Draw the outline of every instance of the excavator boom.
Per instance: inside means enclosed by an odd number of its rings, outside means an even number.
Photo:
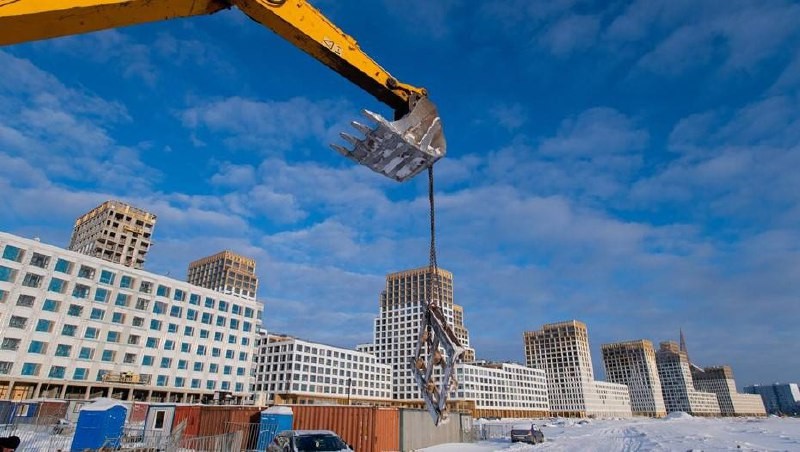
[[[446,145],[436,107],[427,99],[426,89],[399,82],[359,48],[356,41],[337,27],[305,0],[65,0],[53,1],[31,0],[0,0],[0,46],[163,20],[209,14],[235,6],[257,22],[265,26],[346,78],[393,109],[395,121],[388,121],[376,113],[364,112],[375,125],[352,124],[363,134],[364,138],[343,134],[343,138],[353,145],[352,149],[337,145],[331,145],[346,157],[398,181],[407,180],[433,164],[446,153]]]

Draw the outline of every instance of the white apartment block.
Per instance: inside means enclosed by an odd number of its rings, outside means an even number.
[[[156,221],[155,215],[122,202],[113,200],[105,202],[80,217],[76,220],[68,249],[116,263],[139,269],[143,268],[147,252],[151,244],[151,238]]]
[[[262,330],[257,345],[255,360],[255,391],[258,404],[278,404],[295,403],[304,404],[323,403],[388,405],[391,400],[391,366],[379,363],[376,357],[367,353],[311,342],[288,336],[269,334]]]
[[[470,409],[474,416],[502,415],[508,417],[528,417],[539,415],[547,410],[543,372],[525,369],[518,365],[504,364],[499,366],[466,364],[474,360],[475,352],[469,345],[469,334],[463,323],[463,309],[454,303],[453,277],[451,273],[440,268],[437,274],[443,289],[443,295],[439,305],[448,323],[466,348],[462,361],[455,366],[459,387],[450,394],[449,405],[461,409]],[[415,353],[425,306],[428,300],[429,279],[432,275],[428,266],[387,275],[385,288],[380,295],[379,315],[374,321],[374,343],[359,345],[356,349],[374,355],[382,362],[390,366],[392,373],[392,398],[395,405],[422,408],[424,403],[409,367]],[[435,375],[441,370],[436,368]]]
[[[554,415],[572,417],[631,417],[630,397],[622,392],[622,385],[614,385],[595,381],[589,347],[587,326],[582,322],[574,320],[544,325],[541,330],[525,332],[523,336],[525,348],[526,366],[544,370],[546,374],[550,407]]]
[[[685,352],[681,351],[677,343],[670,341],[660,343],[660,348],[656,353],[656,360],[665,406],[668,413],[682,411],[695,416],[719,416],[721,413],[716,394],[708,392],[697,391],[694,387],[688,359]]]
[[[655,417],[664,417],[666,413],[653,345],[649,340],[635,340],[601,345],[606,381],[626,385],[628,389],[632,411],[634,415]]]
[[[459,384],[458,389],[451,394],[450,399],[456,409],[468,410],[476,417],[529,417],[546,416],[549,412],[546,380],[544,371],[512,363],[499,363],[480,362],[472,364],[460,363],[455,366],[455,374]]]
[[[250,398],[252,352],[261,322],[261,305],[256,301],[231,297],[183,282],[64,249],[0,232],[0,399],[17,399],[41,397],[82,398],[101,396],[141,400],[190,402],[222,396],[229,402],[241,402]]]
[[[735,381],[732,370],[729,366],[704,367],[703,369],[692,367],[692,376],[695,389],[716,394],[722,416],[766,416],[766,410],[763,401],[759,395],[737,393]]]

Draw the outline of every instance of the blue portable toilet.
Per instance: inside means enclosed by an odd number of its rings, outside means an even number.
[[[79,452],[87,449],[94,450],[104,446],[113,447],[118,447],[127,415],[127,409],[125,405],[117,400],[105,398],[97,398],[94,402],[85,405],[81,408],[71,447],[71,452]]]
[[[292,429],[293,421],[293,413],[291,407],[287,406],[273,406],[261,412],[257,450],[260,451],[265,451],[268,446],[278,432]]]

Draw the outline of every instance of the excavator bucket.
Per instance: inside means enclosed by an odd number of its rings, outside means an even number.
[[[333,149],[348,158],[400,182],[410,179],[425,169],[431,166],[446,154],[446,145],[439,116],[436,107],[426,98],[421,98],[409,113],[396,121],[388,121],[379,114],[364,110],[363,114],[375,125],[366,125],[353,120],[352,125],[365,136],[361,138],[342,132],[341,137],[352,145],[352,150],[337,144],[330,145]]]

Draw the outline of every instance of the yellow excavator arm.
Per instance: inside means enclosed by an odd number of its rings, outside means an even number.
[[[342,137],[353,145],[352,150],[336,144],[331,146],[343,155],[389,177],[399,181],[407,180],[431,165],[445,154],[446,146],[438,114],[434,105],[428,100],[426,90],[399,82],[359,48],[356,41],[336,26],[305,0],[57,0],[0,0],[0,46],[170,19],[210,14],[234,6],[346,78],[394,110],[395,121],[389,121],[374,112],[363,112],[376,125],[352,124],[365,136],[361,138],[342,133]]]

